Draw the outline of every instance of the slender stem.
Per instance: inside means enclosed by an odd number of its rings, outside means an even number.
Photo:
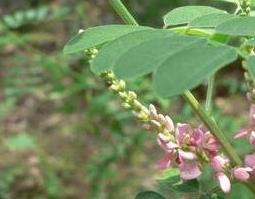
[[[207,114],[189,90],[188,92],[188,90],[184,92],[183,96],[186,101],[190,104],[193,109],[211,132],[212,133],[213,133],[215,137],[217,137],[227,155],[228,155],[230,159],[235,166],[237,165],[241,165],[242,161],[238,155],[235,151],[235,150],[231,145],[224,135],[222,131],[217,125],[213,119],[207,115]],[[132,16],[127,9],[122,3],[120,0],[109,0],[111,4],[117,13],[119,15],[120,15],[124,22],[128,24],[135,25],[139,25],[136,21]],[[255,195],[255,189],[254,185],[250,182],[246,182],[248,183],[243,183],[246,187],[250,189],[250,191],[254,193]]]
[[[122,0],[109,0],[109,1],[111,5],[119,16],[121,17],[123,21],[127,24],[133,25],[137,25],[138,27],[138,24],[136,20],[134,18],[130,13],[128,10],[121,1]]]
[[[214,85],[215,79],[215,75],[211,75],[213,76],[209,77],[208,82],[207,92],[206,97],[206,101],[205,108],[207,112],[210,112],[211,110],[212,101],[213,95]]]

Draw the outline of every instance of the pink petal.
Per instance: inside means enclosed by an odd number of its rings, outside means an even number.
[[[165,169],[171,167],[172,159],[172,155],[170,154],[166,154],[158,163],[159,168],[161,169]]]
[[[199,167],[197,163],[195,162],[183,162],[179,165],[180,171],[180,177],[184,180],[190,180],[198,178],[201,174],[200,168]]]
[[[234,168],[233,174],[235,178],[241,181],[247,181],[250,177],[250,176],[246,168],[236,168],[235,170]]]
[[[204,132],[202,128],[198,128],[194,129],[194,132],[192,136],[192,141],[191,139],[192,144],[196,146],[200,146],[202,144],[202,140],[204,135]]]
[[[193,134],[193,130],[189,124],[182,123],[178,123],[176,129],[176,138],[178,143],[181,144],[185,141],[187,141],[183,139],[187,139],[187,137]]]
[[[178,153],[181,159],[186,160],[193,160],[197,159],[197,158],[196,154],[195,154],[191,152],[187,152],[182,150],[178,150]]]
[[[231,189],[231,184],[229,179],[224,173],[220,172],[216,174],[216,176],[219,182],[220,186],[220,187],[224,193],[229,193]]]
[[[255,131],[252,131],[249,138],[249,141],[251,145],[255,145]]]
[[[204,149],[206,149],[212,152],[217,152],[219,150],[219,146],[220,146],[218,141],[217,140],[210,132],[206,132],[204,136],[203,137],[202,144]]]
[[[219,156],[215,156],[211,161],[211,165],[214,171],[217,172],[222,172],[224,169],[225,166],[227,166],[225,165],[229,163],[229,161],[226,157],[218,155]]]
[[[245,165],[253,169],[255,168],[255,154],[251,154],[253,155],[246,155],[245,158]]]
[[[247,136],[249,133],[248,129],[241,129],[234,137],[234,139],[237,139]]]
[[[175,143],[169,140],[171,139],[169,138],[165,135],[161,133],[158,136],[158,137],[157,141],[159,146],[166,152],[172,152],[173,149],[178,148],[178,145]]]

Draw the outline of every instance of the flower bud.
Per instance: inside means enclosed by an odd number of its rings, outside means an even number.
[[[149,107],[150,117],[154,119],[157,119],[158,118],[157,111],[154,105],[152,104],[150,104]]]
[[[220,173],[216,173],[216,176],[219,182],[220,186],[220,187],[224,193],[229,193],[231,189],[231,184],[229,178],[222,172],[218,172]]]
[[[181,150],[178,151],[180,157],[185,160],[196,160],[197,158],[196,154],[194,154],[194,153]]]
[[[229,160],[226,158],[222,156],[218,155],[219,156],[215,156],[211,161],[211,165],[214,170],[214,171],[219,172],[223,172],[226,165],[227,164],[229,163]]]
[[[251,172],[252,170],[253,169],[246,167],[248,168],[238,168],[234,169],[233,174],[234,177],[238,180],[242,181],[246,181],[250,178],[250,174],[247,172]]]
[[[158,120],[161,124],[165,124],[165,119],[164,115],[160,114],[158,116]]]
[[[170,132],[174,132],[174,124],[171,118],[167,115],[165,117],[165,125],[168,131]]]

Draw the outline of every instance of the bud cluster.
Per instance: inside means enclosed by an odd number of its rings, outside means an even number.
[[[132,110],[133,114],[139,119],[145,122],[148,122],[149,120],[149,113],[148,109],[144,106],[138,101],[136,93],[132,91],[129,91],[127,90],[125,81],[121,80],[118,80],[115,76],[113,72],[105,72],[101,74],[101,78],[103,78],[109,86],[110,90],[114,91],[120,98],[122,102],[123,107],[128,109]]]

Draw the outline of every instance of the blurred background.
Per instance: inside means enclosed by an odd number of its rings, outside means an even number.
[[[126,199],[133,198],[137,192],[147,189],[154,189],[156,182],[155,177],[158,173],[157,162],[163,155],[156,143],[154,134],[146,132],[130,113],[121,108],[119,101],[106,88],[103,82],[92,74],[89,69],[88,61],[83,54],[63,55],[62,50],[64,45],[80,28],[85,29],[91,26],[121,22],[112,10],[107,0],[0,0],[0,7],[0,146],[0,199],[115,199],[119,198]],[[245,123],[248,107],[245,97],[245,86],[243,82],[243,72],[238,62],[230,67],[221,71],[217,76],[217,89],[213,112],[223,128],[229,137]],[[236,8],[231,4],[219,1],[193,0],[127,0],[124,1],[141,24],[162,27],[162,16],[175,7],[191,4],[210,5],[225,9],[231,12]],[[129,84],[130,88],[138,93],[141,100],[146,104],[153,103],[157,105],[163,113],[168,114],[178,122],[190,121],[194,124],[199,124],[199,120],[193,116],[190,107],[184,104],[181,98],[176,98],[169,100],[158,99],[150,89],[150,79],[143,79]],[[202,101],[205,97],[205,86],[201,86],[194,91],[196,96]]]

